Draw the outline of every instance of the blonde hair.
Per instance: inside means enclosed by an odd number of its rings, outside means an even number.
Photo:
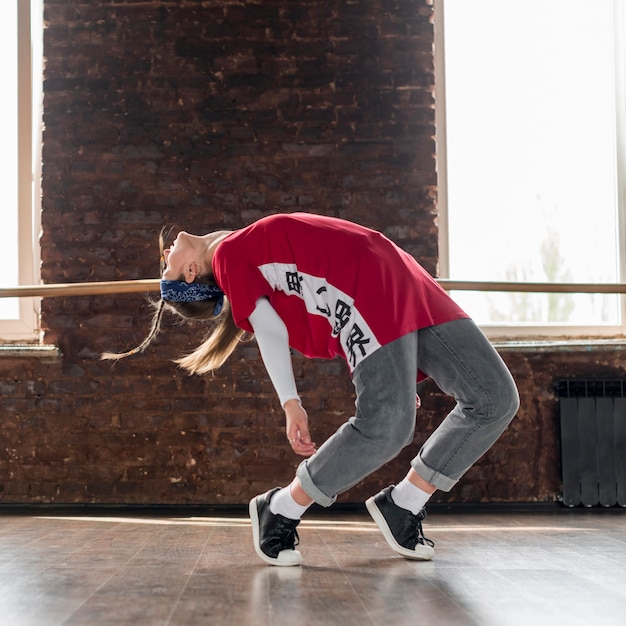
[[[181,317],[185,321],[203,321],[212,322],[212,327],[202,343],[193,352],[173,361],[191,374],[204,374],[219,368],[233,352],[246,333],[235,325],[229,301],[225,297],[222,310],[218,316],[214,315],[216,302],[214,300],[195,302],[170,302],[162,299],[155,304],[156,308],[148,335],[137,347],[122,353],[107,352],[100,355],[102,360],[117,360],[143,352],[152,342],[160,332],[163,315],[166,310]],[[165,247],[164,229],[158,238],[161,256],[161,275],[164,269],[163,251]],[[218,286],[212,275],[196,279],[197,282]]]

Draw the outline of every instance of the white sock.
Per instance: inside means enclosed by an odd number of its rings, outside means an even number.
[[[404,478],[399,484],[395,486],[391,493],[392,499],[397,506],[409,510],[416,516],[425,505],[432,495],[413,485],[408,479]]]
[[[298,504],[291,495],[290,486],[288,486],[283,488],[272,496],[270,503],[270,511],[275,515],[279,514],[293,520],[299,520],[307,509],[309,508],[309,505],[303,506]]]

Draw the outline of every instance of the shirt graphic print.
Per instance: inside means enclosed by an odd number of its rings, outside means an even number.
[[[266,263],[258,268],[272,289],[281,291],[288,295],[301,298],[308,313],[321,316],[327,320],[331,328],[331,337],[338,337],[351,371],[366,357],[382,346],[355,305],[353,298],[334,286],[328,283],[326,279],[299,271],[295,264],[287,263]]]

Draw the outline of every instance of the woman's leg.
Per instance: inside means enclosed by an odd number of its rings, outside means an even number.
[[[330,506],[338,494],[348,489],[393,458],[413,439],[416,409],[415,404],[417,369],[417,333],[411,333],[379,349],[357,366],[353,376],[353,383],[357,392],[356,414],[322,445],[314,455],[300,464],[297,471],[297,479],[304,492],[321,506]],[[297,483],[291,492],[297,500]]]
[[[432,378],[443,392],[455,398],[457,404],[440,425],[427,440],[411,464],[415,472],[428,483],[443,491],[449,491],[459,479],[496,441],[514,417],[519,407],[519,396],[511,374],[493,346],[471,319],[463,319],[423,329],[418,332],[418,362],[420,370]]]

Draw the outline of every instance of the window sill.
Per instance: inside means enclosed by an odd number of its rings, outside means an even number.
[[[626,347],[626,338],[620,338],[618,339],[579,338],[575,339],[550,339],[528,340],[493,340],[492,343],[497,350],[508,352],[548,352],[552,353],[557,352],[605,351],[623,351]]]
[[[0,359],[5,358],[16,358],[14,357],[25,358],[54,359],[60,359],[62,356],[62,352],[57,346],[51,345],[6,344],[0,346]]]

